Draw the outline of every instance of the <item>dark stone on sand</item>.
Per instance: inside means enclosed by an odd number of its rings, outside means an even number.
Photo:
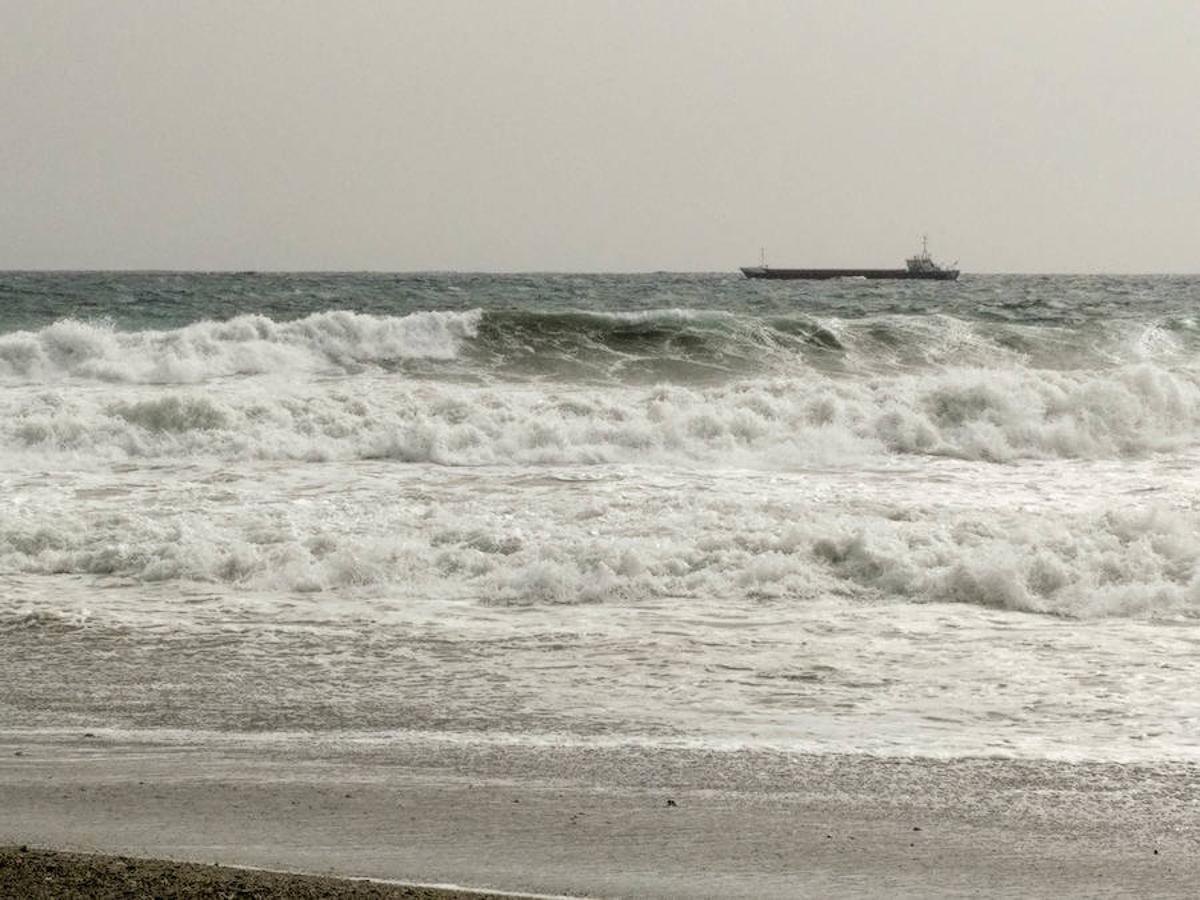
[[[677,807],[676,801],[672,799],[667,799],[666,804],[667,807]]]
[[[0,846],[0,897],[19,897],[28,900],[107,900],[167,897],[189,900],[213,900],[230,897],[251,897],[266,900],[314,900],[321,897],[336,900],[500,900],[495,894],[379,883],[361,879],[345,879],[254,870],[234,869],[214,865],[31,849],[24,845],[18,849]]]

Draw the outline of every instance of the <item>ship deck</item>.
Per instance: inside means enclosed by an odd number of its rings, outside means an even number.
[[[791,269],[760,267],[742,267],[741,271],[747,278],[793,280],[828,280],[840,278],[863,278],[873,280],[895,279],[902,280],[956,280],[959,274],[959,270],[947,269],[940,269],[928,271],[913,271],[906,269],[839,269],[831,268],[809,269]]]

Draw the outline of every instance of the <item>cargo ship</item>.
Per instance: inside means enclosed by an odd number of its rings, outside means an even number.
[[[768,267],[765,262],[755,267],[740,267],[745,277],[759,279],[824,280],[840,278],[850,278],[954,281],[961,274],[955,263],[948,267],[943,267],[934,262],[927,249],[927,238],[922,238],[922,252],[907,259],[905,269],[789,269]]]

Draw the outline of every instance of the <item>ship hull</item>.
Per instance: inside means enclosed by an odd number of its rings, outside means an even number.
[[[941,269],[933,271],[912,271],[905,269],[781,269],[765,267],[742,267],[741,271],[747,278],[789,280],[828,280],[840,278],[863,278],[873,280],[926,280],[949,281],[957,280],[960,273],[955,269]]]

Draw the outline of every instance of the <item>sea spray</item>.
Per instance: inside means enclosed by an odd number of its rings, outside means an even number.
[[[0,375],[13,380],[54,382],[66,378],[154,384],[199,382],[238,375],[352,371],[360,365],[412,359],[449,359],[456,356],[463,341],[476,333],[480,316],[478,310],[460,313],[420,312],[400,317],[379,317],[342,311],[321,312],[296,321],[275,322],[263,316],[242,316],[226,321],[203,321],[172,331],[119,332],[110,323],[62,320],[36,332],[18,332],[0,336]]]
[[[424,597],[473,598],[484,605],[598,604],[721,599],[735,609],[746,603],[808,604],[834,595],[852,603],[947,603],[1067,617],[1193,618],[1200,614],[1200,519],[1195,512],[1156,507],[1125,512],[1116,496],[1073,510],[1046,505],[1033,518],[971,507],[961,489],[945,489],[942,503],[913,505],[922,488],[900,473],[872,488],[813,495],[802,478],[756,482],[742,498],[722,490],[686,497],[643,486],[630,495],[623,469],[599,494],[611,499],[601,510],[569,481],[536,489],[491,485],[492,505],[480,507],[473,492],[488,485],[487,475],[424,475],[398,480],[377,464],[344,483],[299,492],[291,508],[271,510],[254,501],[266,486],[287,484],[286,472],[260,469],[251,483],[230,482],[218,491],[200,484],[162,490],[149,485],[94,500],[90,508],[74,508],[52,490],[5,517],[0,529],[0,564],[10,573],[117,578],[135,583],[205,583],[254,592],[353,592],[370,606]],[[153,516],[138,512],[152,497],[159,507]],[[203,502],[204,514],[188,509]]]
[[[1200,370],[1170,370],[1147,363],[1095,372],[942,368],[852,381],[817,371],[795,378],[748,379],[722,386],[592,387],[496,387],[405,379],[387,374],[311,382],[244,379],[215,393],[180,387],[110,388],[99,391],[10,391],[0,399],[0,453],[14,461],[31,454],[86,453],[98,459],[212,457],[224,459],[391,459],[399,463],[430,462],[453,466],[521,464],[556,465],[647,461],[787,470],[810,465],[859,465],[877,457],[926,456],[1009,462],[1022,459],[1135,457],[1191,443],[1200,424]]]
[[[811,371],[851,379],[950,367],[998,370],[1083,371],[1149,362],[1172,369],[1191,365],[1200,337],[1190,319],[1132,322],[1123,319],[1034,325],[957,317],[940,313],[924,316],[892,314],[854,318],[811,312],[767,315],[687,308],[603,312],[476,308],[458,311],[421,311],[398,315],[373,315],[344,310],[316,312],[298,319],[276,321],[262,315],[241,315],[225,320],[203,320],[170,330],[126,331],[107,320],[60,319],[38,330],[0,333],[0,382],[55,384],[67,379],[113,383],[194,384],[246,375],[300,376],[392,372],[410,377],[628,385],[663,383],[712,385],[748,377],[791,376]]]

